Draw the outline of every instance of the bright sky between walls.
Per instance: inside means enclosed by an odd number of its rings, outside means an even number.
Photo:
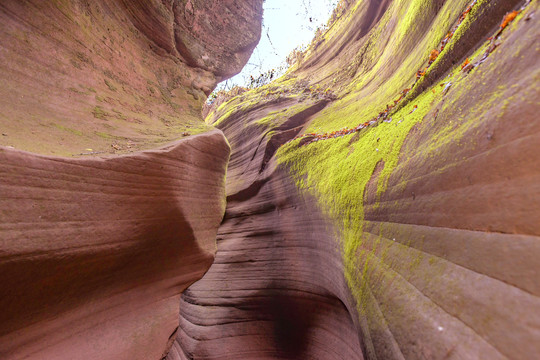
[[[230,79],[219,84],[215,91],[232,89],[235,85],[249,87],[251,76],[256,77],[275,68],[278,76],[285,71],[287,55],[294,49],[300,46],[307,46],[313,38],[318,27],[323,27],[327,22],[333,10],[339,1],[335,0],[265,0],[264,4],[263,27],[260,41],[242,72]]]

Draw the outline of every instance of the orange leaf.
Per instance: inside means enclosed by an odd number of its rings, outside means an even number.
[[[501,25],[500,24],[501,29],[504,29],[508,24],[514,20],[519,13],[519,11],[512,11],[505,16]]]
[[[429,57],[429,61],[431,62],[435,61],[435,60],[438,56],[439,55],[439,51],[438,51],[434,49],[435,50],[432,50]]]

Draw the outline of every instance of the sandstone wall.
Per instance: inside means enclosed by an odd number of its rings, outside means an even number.
[[[168,353],[178,326],[180,293],[205,273],[215,257],[215,235],[225,209],[225,174],[231,148],[221,132],[205,124],[201,116],[201,106],[216,83],[240,71],[259,39],[262,16],[262,1],[135,1],[112,0],[94,1],[4,1],[0,1],[0,240],[0,359],[160,359]]]
[[[1,220],[0,235],[2,241],[0,315],[0,355],[4,359],[159,359],[168,351],[168,340],[178,326],[178,307],[180,293],[204,274],[212,262],[215,254],[215,235],[224,210],[224,175],[230,149],[221,132],[215,130],[209,133],[193,136],[163,149],[107,159],[69,159],[39,156],[14,150],[2,149],[0,167]]]
[[[1,130],[0,145],[47,155],[71,156],[89,152],[120,153],[155,148],[177,139],[185,132],[192,134],[209,130],[200,120],[200,107],[217,83],[239,72],[259,40],[262,17],[262,1],[228,1],[210,2],[198,0],[134,1],[114,0],[92,1],[81,0],[61,1],[5,0],[0,3],[0,83],[0,126]]]

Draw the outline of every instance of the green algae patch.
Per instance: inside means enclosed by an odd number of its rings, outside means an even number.
[[[267,114],[267,116],[260,119],[255,122],[255,124],[260,125],[265,127],[272,126],[280,116],[285,114],[287,112],[287,108],[283,110],[279,111],[273,111]]]
[[[73,129],[59,124],[53,123],[52,125],[56,128],[63,131],[68,132],[75,135],[80,136],[84,136],[83,132],[79,130]]]
[[[313,102],[305,101],[289,107],[285,109],[276,111],[269,112],[266,116],[253,123],[259,126],[263,127],[267,129],[274,129],[284,124],[288,120],[295,115],[300,113],[315,105]]]
[[[341,240],[341,245],[345,268],[345,275],[349,286],[358,303],[359,311],[364,311],[367,281],[363,279],[369,272],[367,268],[361,273],[358,269],[358,258],[374,256],[376,248],[361,256],[363,240],[364,212],[363,200],[366,186],[374,174],[378,164],[383,163],[384,167],[379,174],[377,182],[377,195],[385,191],[389,177],[397,165],[403,143],[413,127],[421,122],[434,103],[442,98],[442,88],[438,86],[425,92],[408,105],[391,115],[392,120],[362,130],[356,135],[315,142],[304,146],[299,146],[299,141],[290,142],[279,149],[276,156],[278,163],[286,166],[296,182],[298,188],[309,192],[317,198],[322,210],[333,220],[339,230],[338,236]],[[369,267],[372,262],[366,261],[364,267]],[[352,136],[358,136],[357,141],[352,141]],[[356,118],[353,113],[350,118]],[[337,121],[340,126],[342,121]],[[356,124],[358,120],[351,124]]]

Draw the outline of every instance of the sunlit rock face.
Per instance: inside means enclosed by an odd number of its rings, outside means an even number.
[[[224,132],[232,148],[227,175],[227,211],[218,232],[217,258],[205,276],[182,294],[179,331],[167,359],[530,359],[540,354],[540,262],[540,188],[540,124],[537,120],[539,64],[537,46],[540,30],[538,2],[510,1],[353,1],[325,35],[318,39],[286,76],[265,87],[241,94],[210,113],[208,120]]]
[[[59,1],[6,0],[0,3],[0,36],[2,40],[0,59],[0,80],[3,85],[0,89],[0,125],[5,136],[0,139],[0,145],[48,155],[77,155],[89,148],[96,152],[118,152],[154,148],[179,138],[185,132],[191,133],[206,130],[200,120],[200,107],[216,84],[240,71],[260,38],[262,15],[262,1],[227,1],[211,2],[199,0],[136,1],[118,0],[88,1]]]
[[[200,114],[202,104],[217,82],[240,71],[259,39],[262,14],[262,1],[207,2],[203,1],[0,1],[0,294],[0,359],[162,359],[170,350],[178,328],[180,293],[205,273],[215,258],[216,232],[225,211],[225,177],[230,147],[222,132],[205,124]]]

